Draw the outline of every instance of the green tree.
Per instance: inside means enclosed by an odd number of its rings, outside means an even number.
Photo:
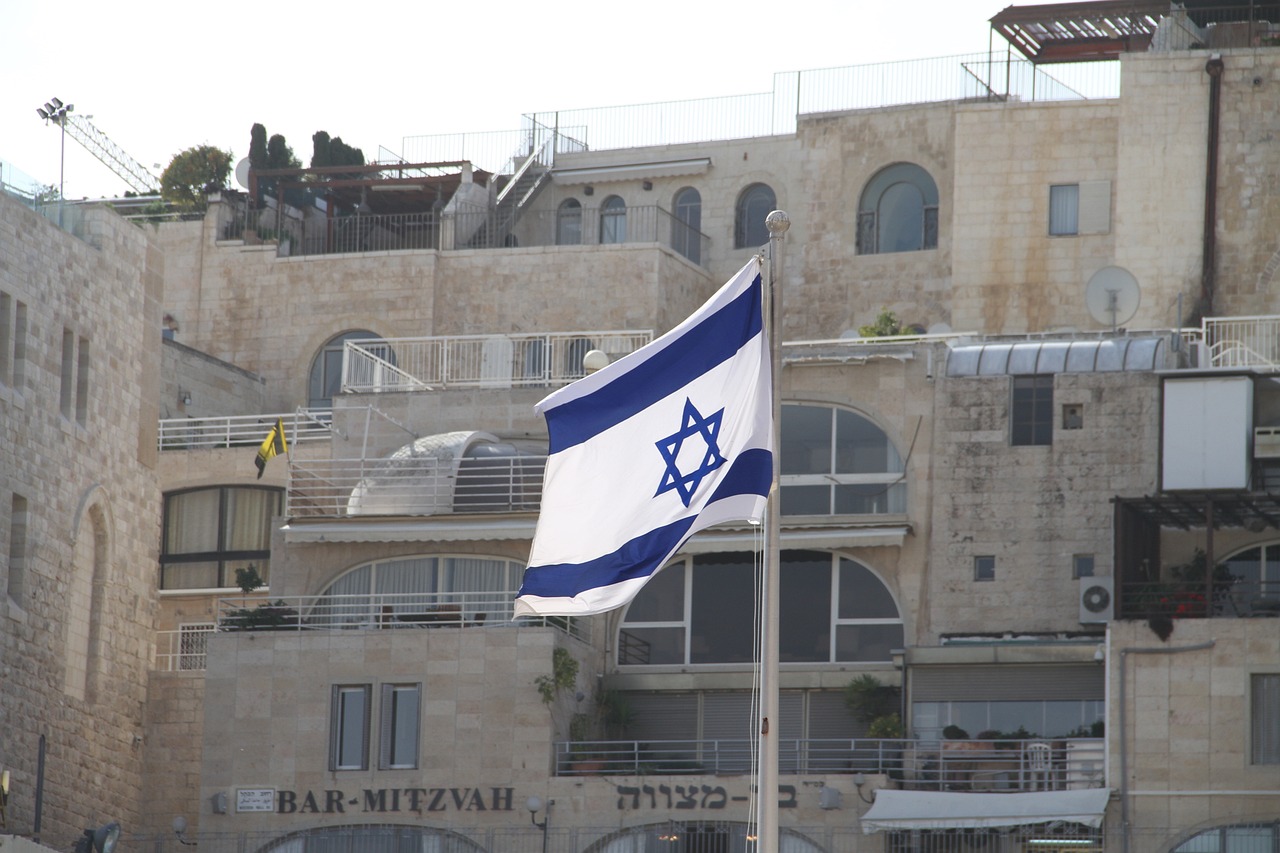
[[[296,156],[283,135],[275,134],[268,139],[267,146],[267,156],[266,169],[294,169],[301,168],[301,162]]]
[[[264,125],[256,122],[251,129],[251,139],[248,157],[251,167],[256,170],[267,169],[267,133]]]
[[[164,199],[183,211],[203,211],[207,206],[207,195],[221,191],[227,187],[227,180],[232,168],[232,153],[208,145],[199,145],[176,154],[161,176],[161,194]]]

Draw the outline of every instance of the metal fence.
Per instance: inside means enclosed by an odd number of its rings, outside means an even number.
[[[1187,582],[1183,581],[1129,582],[1121,584],[1118,617],[1129,619],[1172,618],[1239,618],[1280,616],[1280,581],[1254,580],[1229,576],[1214,579],[1212,591],[1207,590],[1205,581]]]
[[[286,497],[286,515],[295,518],[325,518],[383,516],[424,516],[457,513],[537,512],[540,505],[542,481],[546,463],[545,455],[467,458],[459,461],[428,456],[399,455],[383,459],[343,459],[291,460],[289,481]]]
[[[216,606],[216,631],[298,631],[497,628],[551,626],[584,641],[590,641],[591,617],[523,617],[513,621],[516,590],[508,591],[362,594],[275,597],[241,596],[217,599]]]
[[[158,631],[153,669],[167,672],[190,671],[203,671],[206,667],[207,638],[216,630],[216,623],[188,623],[176,630]]]
[[[293,412],[250,415],[189,418],[166,418],[159,420],[159,450],[179,450],[208,449],[259,445],[278,420],[283,422],[288,443],[330,439],[332,413],[330,409],[299,409]]]
[[[613,361],[652,341],[652,330],[593,330],[538,334],[440,336],[409,338],[348,340],[345,344],[342,374],[342,390],[347,392],[368,393],[465,388],[543,387],[569,383],[584,376],[583,357],[591,350],[602,351]]]
[[[1016,792],[1096,788],[1104,786],[1104,742],[1093,738],[943,741],[781,738],[779,742],[779,771],[784,774],[846,774],[885,775],[905,789],[983,792]],[[556,742],[555,747],[555,773],[562,776],[607,775],[738,775],[751,772],[755,741],[744,739],[703,740]]]

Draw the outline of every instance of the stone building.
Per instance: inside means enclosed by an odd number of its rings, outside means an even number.
[[[782,75],[775,95],[796,117],[683,136],[610,139],[601,116],[527,117],[511,166],[424,154],[405,163],[255,176],[250,189],[214,198],[205,217],[133,235],[163,259],[163,295],[142,314],[159,335],[132,353],[158,397],[133,423],[160,423],[147,501],[128,521],[151,526],[128,553],[150,604],[131,615],[154,630],[154,666],[130,687],[143,699],[143,739],[129,762],[141,799],[116,801],[134,844],[256,850],[438,850],[723,851],[749,849],[754,530],[729,524],[696,536],[629,607],[600,617],[512,621],[512,602],[536,522],[547,435],[533,403],[583,372],[589,350],[617,359],[677,324],[761,248],[769,209],[791,213],[783,261],[781,808],[784,851],[1100,850],[1163,853],[1251,853],[1280,844],[1280,639],[1276,611],[1277,311],[1270,281],[1280,263],[1275,97],[1280,61],[1268,24],[1138,3],[1099,24],[1098,3],[1056,10],[1079,26],[1055,31],[1034,7],[1010,7],[992,22],[1029,60],[945,60],[964,86],[877,104],[830,96],[868,68]],[[1118,76],[1106,97],[1065,98],[1044,63],[1085,51]],[[253,453],[278,418],[290,445],[259,474]],[[903,334],[860,335],[888,309]],[[122,254],[118,263],[146,279],[162,265]],[[905,86],[935,66],[895,66]],[[266,587],[236,589],[250,567]]]

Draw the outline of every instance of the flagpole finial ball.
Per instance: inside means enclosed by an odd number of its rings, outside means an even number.
[[[786,233],[790,226],[790,219],[787,213],[781,210],[774,210],[768,214],[765,220],[766,227],[770,234],[780,236]]]

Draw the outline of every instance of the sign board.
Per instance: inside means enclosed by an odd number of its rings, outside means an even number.
[[[275,789],[236,789],[236,812],[275,812]]]

